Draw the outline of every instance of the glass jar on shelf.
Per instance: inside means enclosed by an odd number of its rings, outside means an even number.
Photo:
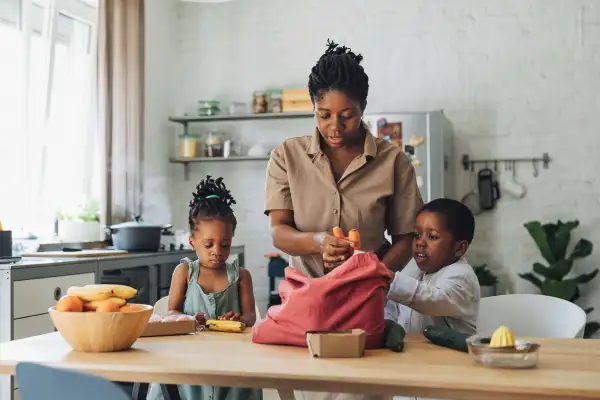
[[[267,93],[263,91],[256,91],[253,95],[253,112],[256,114],[266,113],[268,104],[267,103]]]
[[[183,134],[179,136],[179,156],[183,158],[193,158],[198,157],[198,140],[199,136],[197,134],[193,134],[187,133],[189,134]]]
[[[223,145],[221,137],[217,133],[213,132],[209,132],[205,142],[205,157],[223,157]]]
[[[272,89],[267,92],[267,101],[268,105],[267,109],[269,113],[282,113],[282,99],[283,93],[282,89]]]
[[[220,101],[212,100],[200,100],[198,103],[198,115],[203,116],[212,116],[220,114]]]

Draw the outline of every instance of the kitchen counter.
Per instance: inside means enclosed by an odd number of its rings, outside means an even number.
[[[443,398],[478,399],[590,399],[600,397],[600,365],[590,361],[600,357],[600,341],[585,339],[535,339],[541,344],[538,368],[521,370],[493,369],[476,365],[468,354],[432,345],[421,335],[407,335],[404,353],[396,353],[386,350],[366,351],[365,357],[356,359],[313,359],[305,348],[253,344],[248,330],[241,334],[202,332],[195,335],[145,338],[139,339],[130,351],[96,354],[73,352],[58,332],[6,343],[0,344],[0,374],[14,374],[16,363],[24,361],[45,364],[99,375],[114,381],[155,382],[170,384],[185,384],[276,388],[287,394],[292,390],[309,390],[371,394],[380,394]]]
[[[18,262],[10,264],[0,264],[0,271],[5,270],[13,270],[33,267],[37,267],[59,265],[75,264],[92,260],[95,262],[107,260],[110,261],[124,261],[131,260],[150,259],[151,263],[156,263],[155,261],[161,260],[166,258],[170,261],[178,257],[182,258],[191,256],[195,257],[195,253],[190,249],[183,249],[183,250],[148,252],[132,252],[123,255],[100,257],[72,258],[63,258],[51,257],[47,258],[39,257],[24,257]],[[243,246],[232,246],[232,254],[243,253]]]
[[[98,263],[103,269],[126,268],[134,267],[140,265],[153,265],[178,262],[185,257],[196,258],[195,252],[190,249],[183,249],[183,250],[148,252],[131,252],[124,255],[81,258],[60,258],[24,257],[18,262],[7,264],[0,264],[0,274],[3,271],[13,271],[24,270],[32,268],[39,268],[54,267],[52,268],[70,267],[90,263],[88,262]],[[231,254],[238,258],[240,266],[244,266],[244,245],[231,246]],[[27,272],[21,272],[25,275],[29,275]]]

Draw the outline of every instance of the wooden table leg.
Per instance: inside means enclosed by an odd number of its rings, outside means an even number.
[[[166,400],[181,400],[179,394],[177,385],[166,384],[162,384],[160,385],[163,398]]]
[[[291,390],[278,389],[279,398],[282,400],[295,400],[294,392],[295,391]]]

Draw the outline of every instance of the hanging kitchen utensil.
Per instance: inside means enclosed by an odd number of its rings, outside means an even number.
[[[500,184],[502,188],[504,193],[507,193],[511,196],[517,199],[520,199],[524,197],[526,193],[526,187],[520,183],[516,179],[516,161],[512,161],[506,165],[510,165],[512,168],[512,179],[507,173],[501,175]]]
[[[476,190],[475,182],[476,178],[473,164],[471,164],[471,170],[469,176],[469,192],[462,198],[461,202],[467,206],[471,211],[473,215],[477,215],[481,213],[481,210],[479,196]]]
[[[494,173],[491,169],[486,167],[479,171],[478,176],[478,190],[479,194],[480,206],[482,210],[490,210],[494,209],[496,201],[500,198],[500,193],[497,181],[495,179]]]

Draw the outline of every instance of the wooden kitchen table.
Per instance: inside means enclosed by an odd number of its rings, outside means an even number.
[[[73,352],[58,332],[0,344],[0,374],[14,374],[16,363],[23,361],[33,362],[100,375],[113,381],[158,382],[169,384],[186,384],[276,388],[288,393],[292,389],[340,392],[405,395],[442,398],[479,399],[585,399],[600,398],[600,341],[588,339],[540,339],[540,360],[537,368],[528,370],[512,370],[492,369],[475,365],[469,355],[430,344],[421,336],[409,336],[403,353],[394,353],[388,350],[368,351],[361,359],[321,359],[309,357],[307,349],[282,346],[253,345],[249,333],[237,334],[229,333],[201,332],[195,335],[146,338],[139,339],[131,351],[93,354]]]

